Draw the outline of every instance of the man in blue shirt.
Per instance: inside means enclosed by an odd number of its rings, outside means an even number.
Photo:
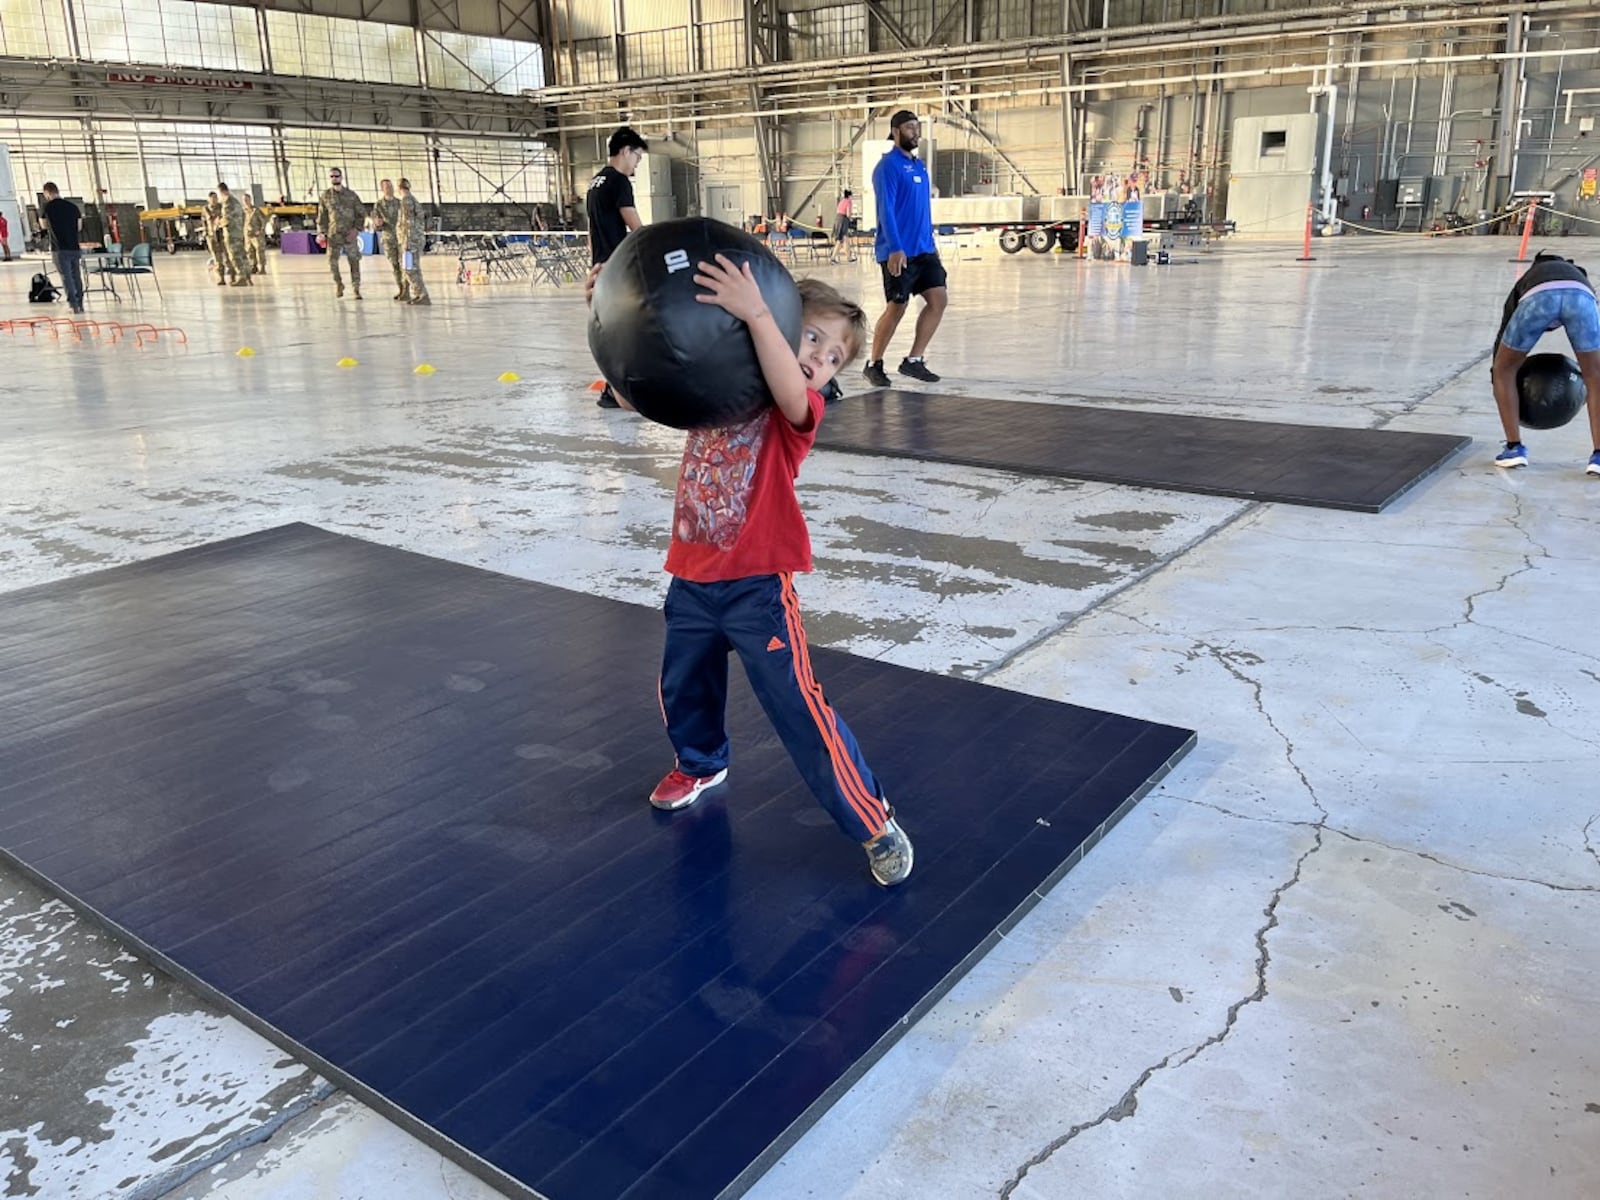
[[[898,374],[926,382],[936,382],[941,378],[926,367],[924,355],[948,304],[947,278],[934,241],[931,214],[931,180],[927,165],[914,156],[920,142],[920,123],[914,113],[901,109],[890,119],[894,148],[885,154],[873,172],[877,222],[875,256],[881,268],[887,305],[874,330],[870,356],[864,367],[867,380],[876,387],[889,387],[890,381],[883,367],[883,355],[913,295],[922,295],[925,305],[917,317],[911,353],[899,364]]]

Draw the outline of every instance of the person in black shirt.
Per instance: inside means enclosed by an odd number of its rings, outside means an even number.
[[[592,264],[597,267],[606,262],[622,243],[627,234],[642,227],[642,222],[636,209],[631,180],[648,148],[646,141],[631,127],[621,126],[609,138],[607,164],[590,181],[586,204]],[[608,383],[597,402],[602,409],[620,407]]]
[[[1537,254],[1531,267],[1515,282],[1507,298],[1493,348],[1491,374],[1494,395],[1507,442],[1495,459],[1495,465],[1507,468],[1526,466],[1528,451],[1521,440],[1516,376],[1519,369],[1543,334],[1560,327],[1565,331],[1584,379],[1594,452],[1585,473],[1600,476],[1600,305],[1586,271],[1571,260],[1543,251]]]
[[[80,267],[81,257],[80,240],[81,212],[72,202],[60,196],[57,185],[47,181],[41,189],[45,202],[42,214],[51,232],[56,267],[61,276],[69,304],[74,313],[84,312],[84,290]]]

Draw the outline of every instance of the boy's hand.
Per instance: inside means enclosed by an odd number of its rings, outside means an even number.
[[[702,303],[715,304],[747,324],[751,324],[770,312],[747,262],[737,267],[727,256],[718,253],[715,263],[700,262],[693,282],[708,291],[696,295],[695,299]]]
[[[592,298],[594,289],[602,268],[603,264],[596,263],[590,269],[586,279],[584,296],[586,305],[592,306]]]

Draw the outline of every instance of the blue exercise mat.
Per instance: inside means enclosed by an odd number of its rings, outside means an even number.
[[[814,652],[817,675],[858,734],[918,848],[914,877],[894,892],[871,883],[865,858],[811,799],[741,679],[729,700],[734,759],[728,784],[677,815],[651,810],[645,796],[673,761],[654,695],[663,625],[658,611],[528,582],[294,525],[0,597],[0,849],[15,865],[352,1092],[509,1193],[573,1200],[707,1197],[741,1191],[1192,745],[1192,733],[833,652]]]

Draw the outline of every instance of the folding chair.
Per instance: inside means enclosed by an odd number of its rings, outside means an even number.
[[[133,295],[138,298],[142,298],[138,280],[139,276],[148,274],[156,284],[158,291],[158,296],[162,296],[161,287],[155,271],[152,247],[147,243],[140,243],[132,248],[131,254],[118,256],[117,260],[102,267],[103,272],[116,276],[127,278]]]

